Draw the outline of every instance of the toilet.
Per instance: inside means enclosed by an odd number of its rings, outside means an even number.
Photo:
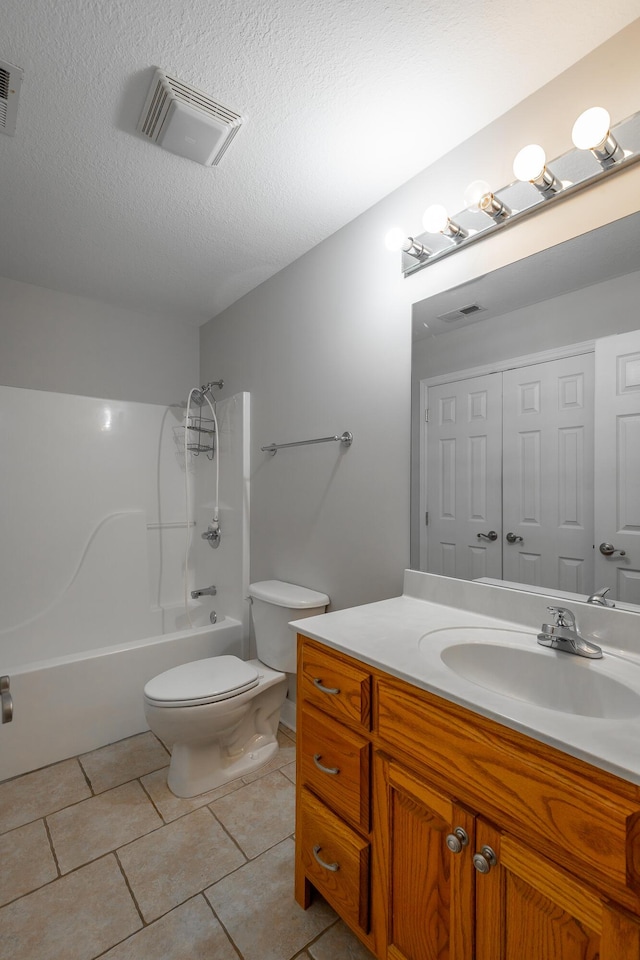
[[[167,783],[177,797],[193,797],[247,774],[265,764],[278,750],[277,729],[288,686],[287,674],[296,673],[296,635],[288,626],[289,621],[322,614],[329,602],[328,595],[277,579],[250,584],[249,591],[258,659],[247,661],[226,654],[179,665],[153,678],[144,686],[144,711],[149,728],[172,750]]]

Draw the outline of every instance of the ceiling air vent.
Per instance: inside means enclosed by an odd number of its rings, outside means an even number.
[[[12,136],[15,132],[18,102],[23,73],[22,69],[4,61],[0,60],[0,132]]]
[[[472,304],[449,312],[439,316],[438,319],[448,323],[463,319],[479,312],[484,312],[486,309],[477,304]]]
[[[144,136],[165,149],[206,166],[217,165],[239,130],[244,118],[239,114],[215,101],[205,93],[157,69],[147,96],[137,129]]]

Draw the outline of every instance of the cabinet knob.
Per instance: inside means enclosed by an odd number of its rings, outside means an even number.
[[[459,854],[464,847],[468,845],[469,841],[468,835],[464,829],[460,827],[455,827],[452,833],[451,833],[446,836],[446,844],[450,851],[455,854]]]
[[[320,866],[329,871],[333,872],[337,872],[339,869],[339,864],[336,862],[328,863],[322,859],[319,855],[321,849],[322,849],[320,845],[315,845],[313,848],[313,853],[314,857]]]
[[[316,687],[317,689],[326,694],[337,695],[341,692],[339,688],[330,688],[323,685],[321,678],[313,678],[312,682]]]
[[[497,857],[494,850],[489,846],[486,845],[481,848],[481,851],[473,856],[473,864],[476,870],[482,874],[486,874],[490,872],[491,868],[497,865]]]

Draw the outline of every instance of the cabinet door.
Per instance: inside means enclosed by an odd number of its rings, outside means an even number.
[[[384,931],[379,938],[384,941],[382,955],[391,960],[473,960],[473,873],[472,864],[474,817],[444,795],[433,789],[419,777],[378,753],[375,763],[375,801],[377,856],[376,880],[380,892],[374,891],[374,905],[379,903],[384,920]],[[455,854],[448,848],[446,838],[456,828],[465,829],[470,843]]]
[[[479,819],[476,825],[476,852],[486,845],[496,853],[497,863],[484,875],[478,874],[476,880],[476,960],[640,960],[640,927],[637,919],[601,899],[594,891],[508,835],[502,835],[494,828]]]

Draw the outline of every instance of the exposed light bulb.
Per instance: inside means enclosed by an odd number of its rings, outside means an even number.
[[[423,224],[426,231],[430,233],[440,233],[457,243],[465,239],[469,236],[469,232],[451,219],[450,218],[445,207],[437,204],[429,206],[425,211],[423,217]]]
[[[575,122],[572,131],[572,141],[578,149],[589,150],[605,170],[625,158],[624,151],[610,131],[610,116],[607,110],[601,107],[592,107],[582,113]]]
[[[418,260],[422,261],[428,258],[432,251],[419,242],[415,241],[413,237],[408,237],[403,229],[399,227],[393,227],[387,233],[385,237],[385,244],[388,250],[395,252],[403,251]]]
[[[423,225],[426,231],[430,233],[444,233],[447,229],[450,222],[447,210],[444,206],[436,204],[428,207],[425,211],[423,217]]]
[[[602,144],[609,137],[610,125],[610,116],[607,110],[601,107],[592,107],[581,114],[575,122],[572,131],[572,139],[575,146],[581,150],[593,149]]]
[[[516,178],[521,181],[526,182],[534,182],[540,179],[545,170],[546,160],[546,155],[544,150],[540,145],[534,144],[529,144],[520,150],[516,156],[513,163],[513,171]]]
[[[546,166],[546,157],[544,149],[538,144],[530,144],[520,150],[514,159],[513,168],[514,174],[518,180],[532,183],[546,200],[562,190],[563,185]]]
[[[496,222],[504,221],[512,214],[512,210],[501,200],[497,198],[486,181],[479,179],[469,184],[464,194],[465,203],[470,211],[479,211],[487,215]]]
[[[385,237],[385,244],[388,250],[392,252],[396,252],[401,251],[407,240],[407,234],[401,227],[392,227],[387,233]]]
[[[481,205],[484,198],[493,194],[488,183],[482,179],[478,179],[469,184],[464,193],[464,201],[467,208],[475,210],[482,209]]]

